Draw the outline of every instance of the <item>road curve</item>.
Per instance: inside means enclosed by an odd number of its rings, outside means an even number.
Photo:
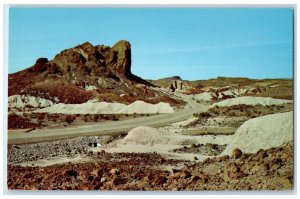
[[[178,111],[174,113],[157,115],[146,117],[142,117],[119,121],[111,121],[93,124],[53,129],[39,129],[26,133],[8,133],[8,144],[19,144],[39,142],[57,140],[71,138],[79,136],[105,135],[116,135],[128,132],[131,129],[140,126],[147,126],[158,127],[167,125],[176,122],[188,119],[192,117],[193,113],[207,111],[208,106],[196,103],[196,102],[192,100],[188,102],[191,108]]]

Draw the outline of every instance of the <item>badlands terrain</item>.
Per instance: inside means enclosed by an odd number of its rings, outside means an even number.
[[[9,74],[8,107],[7,185],[9,190],[165,190],[169,191],[226,190],[292,190],[294,186],[293,147],[293,79],[256,79],[219,77],[207,80],[187,81],[177,76],[156,80],[145,80],[131,73],[131,48],[129,42],[123,40],[111,47],[100,45],[94,46],[88,42],[62,51],[52,60],[40,57],[33,66],[13,74]]]

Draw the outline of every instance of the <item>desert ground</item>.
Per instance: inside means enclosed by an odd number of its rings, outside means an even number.
[[[35,65],[17,73],[9,75],[7,168],[7,187],[11,190],[149,190],[183,191],[226,190],[292,190],[294,186],[293,79],[255,79],[219,77],[214,79],[193,81],[183,80],[178,76],[155,80],[145,80],[132,74],[130,70],[130,43],[125,41],[120,41],[114,47],[92,46],[88,42],[63,51],[50,61],[44,58],[38,59]],[[116,58],[110,58],[117,53]]]

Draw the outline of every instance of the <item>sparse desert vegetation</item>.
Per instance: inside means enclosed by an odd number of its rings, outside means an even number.
[[[262,116],[264,115],[277,113],[282,112],[287,112],[292,110],[292,104],[274,105],[270,105],[265,106],[261,105],[255,105],[255,106],[240,104],[242,105],[235,105],[228,107],[219,107],[217,106],[210,109],[209,109],[207,114],[211,116],[219,116],[240,117],[247,117],[252,118]],[[201,115],[198,116],[202,117]]]
[[[9,114],[8,121],[9,119],[8,125],[8,129],[12,129],[33,128],[58,127],[64,125],[80,125],[84,123],[92,123],[96,122],[97,123],[107,121],[115,121],[124,120],[132,118],[143,117],[148,117],[154,114],[119,114],[77,114],[73,115],[59,114],[37,113],[24,113],[20,115],[14,114]]]
[[[180,115],[187,110],[191,110],[189,117],[176,123],[155,128],[139,127],[130,131],[126,130],[120,132],[108,131],[105,135],[61,139],[57,138],[45,142],[21,144],[13,143],[8,145],[8,189],[29,190],[35,189],[42,190],[165,190],[172,191],[191,190],[291,190],[293,186],[293,154],[292,141],[288,139],[270,147],[250,153],[246,153],[238,148],[232,148],[231,142],[238,139],[236,132],[248,121],[254,118],[260,119],[264,116],[270,116],[280,113],[290,113],[293,109],[293,103],[271,104],[236,104],[229,106],[220,106],[214,103],[224,103],[226,98],[208,101],[197,101],[188,95],[198,95],[176,91],[177,98],[182,100],[175,100],[171,103],[175,109],[174,115]],[[9,107],[9,129],[40,129],[40,132],[58,128],[79,127],[83,125],[101,125],[105,126],[107,122],[120,122],[120,125],[129,124],[132,119],[141,119],[147,121],[147,118],[159,121],[169,120],[168,114],[152,113],[92,114],[69,114],[42,112],[35,111],[45,109],[41,107],[31,106],[24,101],[25,107]],[[175,98],[158,96],[150,98],[144,102],[156,104],[162,101],[171,101]],[[159,91],[169,95],[169,91],[162,89]],[[184,104],[188,104],[193,107],[184,109]],[[268,98],[254,98],[258,100],[271,100]],[[130,102],[127,97],[123,104]],[[199,112],[193,106],[203,110]],[[185,103],[177,103],[184,100]],[[22,181],[26,177],[26,182]],[[141,110],[145,109],[142,105]]]
[[[14,166],[8,165],[8,185],[10,189],[24,190],[150,190],[169,190],[169,191],[200,190],[291,190],[293,186],[293,151],[292,144],[288,143],[278,147],[265,150],[261,150],[254,154],[245,154],[237,150],[232,156],[209,158],[199,163],[179,160],[169,160],[164,158],[158,154],[150,153],[120,153],[114,154],[102,152],[91,155],[91,162],[81,163],[62,164],[43,167]],[[167,170],[163,169],[162,165],[173,169]]]
[[[32,128],[36,128],[42,126],[36,123],[31,122],[28,118],[25,118],[21,116],[15,114],[11,114],[9,115],[8,116],[8,129],[17,129],[22,128],[20,129]]]

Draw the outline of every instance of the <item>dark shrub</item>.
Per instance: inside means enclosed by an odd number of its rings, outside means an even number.
[[[211,114],[207,112],[202,112],[204,113],[200,113],[200,116],[205,117],[211,117]]]
[[[70,124],[75,120],[75,116],[71,115],[67,115],[65,119],[65,121],[69,124]]]

